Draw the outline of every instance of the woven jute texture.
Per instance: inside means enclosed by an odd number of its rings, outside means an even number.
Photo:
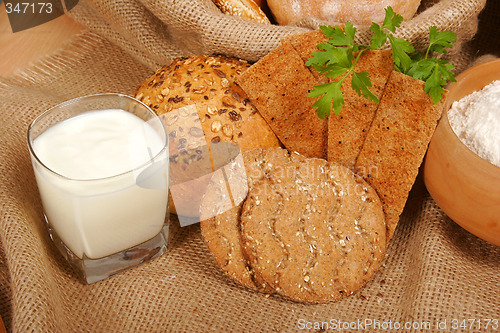
[[[262,24],[221,13],[211,0],[186,0],[182,1],[168,0],[163,1],[151,0],[80,0],[79,4],[69,13],[74,19],[127,51],[142,63],[152,68],[156,68],[178,56],[183,55],[207,53],[220,53],[253,61],[257,60],[279,45],[282,37],[318,28],[322,24],[335,24],[339,22],[323,22],[313,19],[304,19],[291,26],[282,26]],[[448,56],[459,69],[472,58],[471,51],[463,48],[463,44],[474,36],[477,30],[477,15],[485,6],[486,0],[423,0],[416,17],[402,24],[396,35],[412,42],[417,49],[425,48],[428,42],[428,30],[430,26],[436,26],[441,30],[451,29],[457,33],[458,40]],[[368,43],[370,34],[369,29],[360,27],[356,41],[360,43]]]
[[[42,208],[27,148],[26,134],[29,123],[48,107],[68,99],[93,93],[118,92],[129,94],[159,66],[178,56],[193,53],[224,53],[255,61],[277,45],[281,36],[306,31],[308,27],[289,27],[263,26],[219,14],[209,1],[81,1],[81,2],[70,14],[87,26],[88,30],[74,38],[63,49],[11,77],[0,77],[0,309],[0,313],[9,331],[16,332],[295,332],[307,327],[316,332],[328,331],[344,321],[350,326],[345,332],[401,331],[390,328],[409,323],[418,332],[476,331],[485,332],[494,330],[484,328],[485,319],[500,319],[500,248],[485,242],[468,233],[452,221],[437,207],[419,177],[415,184],[381,269],[361,291],[336,303],[321,305],[305,305],[294,303],[277,296],[266,297],[236,285],[218,269],[202,240],[198,224],[180,229],[174,215],[169,251],[163,256],[124,273],[91,285],[84,284],[75,271],[64,261],[51,242],[45,227]],[[426,17],[442,27],[468,32],[462,39],[454,61],[463,69],[477,56],[489,51],[478,45],[499,45],[500,36],[489,34],[488,18],[499,16],[485,14],[480,37],[469,43],[477,28],[477,16],[485,1],[457,1],[427,4],[435,17]],[[452,325],[465,319],[476,319],[471,330],[452,330]],[[456,19],[451,17],[451,4],[456,4],[456,13],[463,15]],[[357,326],[371,322],[376,326]],[[496,26],[499,21],[493,20],[490,26]],[[483,326],[478,330],[477,319]],[[410,26],[420,27],[417,21]]]

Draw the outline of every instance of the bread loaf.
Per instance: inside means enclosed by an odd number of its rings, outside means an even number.
[[[382,23],[385,16],[384,8],[391,6],[395,12],[401,15],[407,20],[414,16],[420,4],[420,0],[318,0],[268,0],[267,3],[276,21],[281,25],[289,25],[301,19],[310,17],[325,21],[333,22],[331,24],[350,22],[358,26],[369,26],[373,22]]]
[[[208,182],[208,177],[200,176],[210,174],[214,161],[208,160],[207,145],[211,143],[225,142],[237,144],[242,152],[255,148],[267,148],[280,146],[280,142],[255,107],[251,104],[243,90],[233,82],[234,77],[246,70],[250,65],[244,61],[224,56],[213,56],[200,55],[175,60],[157,71],[142,83],[135,93],[135,97],[150,107],[163,119],[169,133],[169,138],[171,169],[180,168],[184,173],[185,179],[172,179],[178,182],[185,181],[197,174]],[[188,190],[183,192],[185,197],[183,200],[176,200],[177,207],[173,208],[173,200],[170,201],[171,212],[176,212],[185,216],[197,217],[199,213],[198,209],[201,198],[200,185],[194,186],[186,181],[185,188],[192,187],[192,191]],[[177,172],[179,178],[184,174]]]

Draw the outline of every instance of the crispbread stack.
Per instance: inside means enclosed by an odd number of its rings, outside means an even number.
[[[323,159],[307,158],[280,148],[253,149],[243,153],[249,192],[244,202],[224,212],[205,219],[201,222],[201,229],[204,240],[219,267],[233,280],[249,289],[265,293],[277,293],[291,300],[304,303],[324,303],[338,300],[355,292],[367,283],[378,270],[386,250],[386,228],[382,205],[375,191],[360,177],[347,168]],[[215,202],[222,201],[227,192],[223,178],[214,175],[202,203],[202,210],[211,215]],[[229,173],[227,177],[230,184],[232,179],[242,175]]]
[[[312,105],[315,101],[304,96],[317,82],[298,54],[290,43],[284,43],[240,75],[237,82],[245,91],[250,91],[252,102],[285,146],[291,151],[295,151],[308,157],[325,158],[327,145],[327,119],[319,119],[313,110]]]
[[[394,71],[390,51],[366,51],[361,57],[357,65],[357,70],[368,71],[373,84],[372,91],[381,100],[378,105],[359,96],[349,87],[342,86],[345,103],[340,114],[321,119],[317,116],[312,108],[314,100],[306,96],[308,91],[318,84],[325,83],[327,79],[304,64],[312,52],[319,51],[317,44],[327,41],[319,30],[285,38],[282,45],[264,57],[235,79],[236,83],[240,85],[287,149],[301,153],[308,157],[327,158],[329,162],[339,163],[361,175],[367,182],[373,186],[382,200],[387,221],[387,238],[391,238],[404,207],[410,190],[415,180],[429,142],[441,114],[444,98],[436,106],[424,92],[424,82]]]
[[[356,65],[357,72],[368,72],[372,83],[371,91],[381,102],[377,104],[360,96],[348,85],[342,86],[345,103],[340,114],[320,119],[312,108],[314,100],[306,96],[314,86],[330,80],[304,64],[313,52],[318,51],[317,44],[327,41],[322,33],[315,31],[285,39],[281,45],[237,77],[235,81],[244,91],[288,151],[300,153],[292,158],[286,150],[279,148],[249,151],[243,155],[248,182],[248,196],[235,207],[201,222],[202,234],[219,267],[235,281],[250,289],[267,293],[277,293],[291,300],[304,303],[324,303],[338,300],[359,290],[373,277],[383,259],[388,242],[392,237],[441,112],[442,104],[434,105],[424,90],[424,83],[394,70],[391,51],[365,51]],[[217,186],[226,182],[216,177],[204,200],[207,211],[226,193]]]
[[[328,131],[327,160],[334,161],[349,168],[353,169],[364,142],[376,113],[379,105],[359,95],[348,85],[344,84],[342,88],[343,95],[346,102],[343,107],[339,115],[335,115],[328,117]],[[392,53],[389,51],[369,51],[362,54],[356,68],[356,72],[369,72],[373,87],[369,88],[380,101],[384,92],[389,75],[393,70]],[[351,73],[347,80],[348,83],[352,75]]]
[[[256,184],[250,192],[243,206],[240,219],[242,243],[250,265],[277,293],[291,300],[304,303],[324,303],[338,300],[354,293],[367,283],[377,271],[385,254],[386,242],[384,216],[380,201],[375,191],[358,176],[346,168],[337,164],[328,163],[326,160],[313,158],[290,162],[275,168],[260,182]]]
[[[239,219],[241,212],[242,203],[220,214],[212,214],[212,211],[223,195],[226,183],[219,173],[212,178],[202,202],[201,208],[202,212],[201,230],[205,243],[211,252],[218,266],[231,278],[242,285],[250,289],[268,293],[274,292],[261,277],[248,264],[244,253],[239,230],[240,226]],[[274,166],[290,162],[291,158],[289,153],[284,149],[277,147],[264,150],[259,148],[243,153],[243,159],[246,171],[246,179],[249,190],[266,176]],[[239,174],[229,173],[227,182],[231,182],[232,178],[240,176]],[[209,218],[204,218],[208,214]]]

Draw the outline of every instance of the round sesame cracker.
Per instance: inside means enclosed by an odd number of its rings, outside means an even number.
[[[250,190],[241,212],[241,232],[244,250],[252,268],[256,272],[278,293],[292,300],[307,303],[324,303],[338,300],[360,289],[375,273],[379,267],[385,253],[386,243],[384,215],[380,201],[374,190],[358,176],[343,166],[332,164],[320,159],[307,159],[299,161],[293,161],[274,169]]]
[[[212,178],[207,192],[203,198],[201,207],[202,213],[201,230],[204,241],[214,258],[216,263],[227,275],[240,284],[250,289],[272,294],[274,290],[249,266],[242,249],[239,217],[243,203],[236,200],[236,196],[241,197],[239,182],[241,182],[241,174],[227,170],[225,178],[222,173],[217,174]],[[254,184],[264,179],[271,170],[275,167],[302,157],[295,153],[289,154],[287,150],[278,147],[266,149],[253,149],[243,153],[243,160],[246,174],[244,176],[248,189],[253,188]],[[227,199],[229,195],[226,184],[230,186],[232,193],[233,201],[239,204],[229,209]]]

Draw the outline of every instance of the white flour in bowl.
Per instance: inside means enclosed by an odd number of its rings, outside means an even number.
[[[482,158],[500,167],[500,80],[497,80],[484,87],[482,90],[474,92],[458,101],[455,101],[448,112],[448,116],[451,127],[463,143]]]

